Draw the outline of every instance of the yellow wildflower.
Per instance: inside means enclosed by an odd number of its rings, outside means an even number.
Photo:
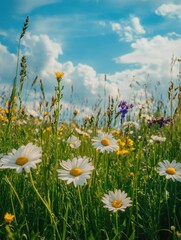
[[[137,148],[133,148],[133,147],[128,150],[133,151]]]
[[[55,75],[57,79],[62,78],[64,74],[64,72],[55,72]]]
[[[177,231],[176,230],[176,234],[177,238],[181,238],[181,232]]]
[[[1,109],[1,114],[5,114],[6,113],[4,109]]]
[[[13,116],[12,119],[12,121],[15,121],[16,120],[16,116]]]
[[[118,145],[119,143],[120,147],[124,147],[126,143],[124,142],[120,139],[118,139]]]
[[[51,127],[48,127],[44,129],[43,133],[51,133],[52,129]]]
[[[6,223],[10,223],[14,220],[15,216],[9,213],[7,213],[4,215],[4,219]]]
[[[134,173],[132,172],[130,172],[130,177],[133,177],[134,175]]]
[[[44,116],[47,116],[48,114],[47,110],[46,112],[45,110],[43,113]]]
[[[128,146],[132,146],[134,143],[134,141],[130,139],[127,139],[127,144]]]
[[[118,130],[113,130],[112,133],[115,134],[120,134],[120,131]]]
[[[129,153],[129,150],[125,149],[126,150],[118,150],[117,153],[118,156],[123,155]]]

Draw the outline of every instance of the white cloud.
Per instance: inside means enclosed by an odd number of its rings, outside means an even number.
[[[159,7],[157,8],[155,12],[158,15],[171,17],[169,18],[176,18],[181,19],[181,4],[177,5],[172,3],[168,4],[163,4]]]
[[[56,3],[62,1],[60,0],[50,0],[52,1],[46,0],[37,0],[39,1],[35,0],[16,0],[16,6],[17,12],[23,14],[28,13],[37,8],[42,6]]]
[[[104,103],[105,91],[107,97],[110,95],[115,98],[119,95],[119,98],[127,100],[131,99],[135,93],[138,96],[143,93],[141,87],[133,89],[130,87],[130,83],[134,80],[139,82],[141,85],[145,83],[149,74],[151,80],[159,81],[163,84],[163,88],[167,93],[167,88],[170,78],[170,64],[172,56],[174,55],[179,58],[181,57],[181,50],[179,47],[181,44],[181,39],[174,39],[160,36],[156,36],[152,39],[142,38],[131,44],[132,51],[115,59],[116,63],[125,64],[128,66],[126,70],[107,75],[107,78],[105,82],[104,74],[98,74],[92,66],[80,63],[76,65],[72,61],[62,62],[61,59],[63,52],[61,44],[51,39],[46,35],[32,35],[28,32],[23,39],[22,43],[23,45],[22,54],[26,54],[27,58],[28,70],[32,77],[28,77],[31,85],[31,80],[37,75],[42,78],[46,94],[46,96],[50,98],[54,93],[54,88],[56,84],[56,79],[54,75],[54,71],[61,71],[65,72],[62,83],[64,86],[63,95],[63,102],[69,106],[71,93],[72,95],[72,103],[78,107],[82,108],[90,106],[90,109],[98,99],[102,99]],[[2,67],[0,70],[1,84],[5,83],[9,80],[10,72],[13,76],[16,64],[16,56],[10,53],[6,47],[0,44],[0,63]],[[12,84],[10,80],[8,84]],[[177,76],[177,71],[174,76]]]
[[[36,75],[42,79],[44,86],[45,92],[46,97],[50,99],[54,92],[54,88],[56,84],[56,79],[54,75],[54,71],[61,71],[65,72],[62,83],[64,86],[63,95],[64,93],[63,99],[64,103],[69,103],[71,94],[72,94],[72,100],[74,105],[85,108],[86,107],[91,108],[97,101],[99,99],[105,100],[104,97],[105,97],[104,92],[107,92],[106,96],[110,95],[116,97],[118,93],[119,80],[112,78],[107,77],[108,81],[105,82],[104,74],[98,74],[93,67],[85,64],[80,63],[76,65],[72,61],[62,62],[61,59],[61,55],[64,54],[60,43],[58,43],[51,39],[46,35],[31,35],[28,31],[22,41],[22,45],[23,45],[21,54],[27,55],[28,77],[29,86],[31,86],[33,80]],[[2,80],[2,84],[6,82],[12,69],[16,67],[16,56],[8,52],[7,48],[5,46],[1,46],[0,51],[0,58],[6,67],[6,68],[1,69],[3,78]],[[32,105],[31,99],[27,99],[27,104]],[[31,92],[29,93],[30,97],[33,100]],[[7,57],[4,57],[3,52],[4,52]],[[13,85],[10,81],[8,85]],[[11,69],[10,66],[14,66]]]
[[[7,47],[3,45],[0,43],[0,77],[0,84],[8,86],[9,84],[12,85],[14,77],[15,77],[16,67],[16,56],[8,51]]]
[[[119,22],[110,22],[110,24],[112,31],[116,33],[120,37],[120,41],[124,41],[129,42],[134,41],[139,38],[144,34],[146,33],[146,32],[143,26],[141,25],[140,20],[139,18],[134,16],[130,16],[130,19],[126,21],[121,19],[120,20]]]
[[[172,39],[158,35],[151,39],[143,38],[136,40],[136,42],[132,43],[131,46],[133,50],[133,52],[123,55],[115,59],[117,63],[134,64],[138,64],[144,66],[148,66],[152,70],[152,66],[156,66],[157,71],[158,70],[160,66],[170,62],[173,55],[176,57],[180,57],[181,55],[181,49],[178,47],[181,43],[181,39]]]
[[[135,75],[135,80],[132,82],[138,81],[141,85],[145,83],[147,78],[149,79],[150,83],[149,87],[149,91],[153,92],[153,88],[158,84],[160,84],[159,88],[161,93],[159,94],[163,94],[165,99],[168,98],[166,94],[168,90],[168,86],[171,79],[178,84],[177,79],[178,72],[179,72],[178,68],[178,64],[173,66],[172,77],[171,74],[171,66],[172,58],[176,59],[181,57],[181,50],[179,46],[181,45],[181,39],[174,39],[160,36],[156,36],[151,39],[142,38],[131,44],[132,50],[130,53],[121,56],[116,58],[115,60],[117,63],[124,64],[131,66],[131,69],[116,74],[120,76],[111,76],[111,78],[118,78],[123,82],[125,78],[129,79]],[[155,97],[161,97],[160,96]]]
[[[24,46],[24,53],[27,57],[28,58],[31,65],[31,69],[33,70],[33,69],[37,71],[42,77],[46,77],[46,78],[50,77],[52,72],[58,71],[58,69],[62,67],[60,63],[58,61],[58,57],[63,54],[63,50],[62,49],[61,44],[51,40],[48,36],[44,34],[40,35],[31,35],[27,32],[25,36],[22,41],[22,45]]]
[[[120,23],[112,22],[111,21],[111,25],[113,32],[118,32],[122,33],[120,32],[122,29],[121,24]]]
[[[145,34],[146,33],[144,28],[143,27],[140,23],[140,19],[137,17],[132,17],[131,20],[132,21],[135,32],[139,34]]]
[[[46,35],[32,35],[28,32],[23,39],[22,44],[24,47],[24,53],[27,57],[28,67],[31,66],[30,72],[33,76],[38,75],[42,78],[45,89],[48,95],[47,96],[53,93],[56,82],[54,72],[59,71],[65,72],[64,81],[63,79],[64,89],[64,98],[67,102],[70,98],[71,92],[71,88],[73,85],[75,100],[80,103],[84,101],[89,98],[90,104],[94,102],[96,97],[97,97],[100,77],[92,67],[88,65],[79,63],[80,64],[75,65],[70,61],[64,62],[62,63],[60,59],[63,52],[61,44],[52,40]]]

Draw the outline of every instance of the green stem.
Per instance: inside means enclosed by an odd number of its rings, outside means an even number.
[[[85,237],[84,239],[86,240],[87,239],[86,230],[85,218],[84,213],[84,209],[81,195],[80,191],[80,187],[78,185],[78,191],[79,199],[81,207],[81,211],[82,215],[83,225]]]
[[[21,209],[25,208],[23,206],[23,204],[22,204],[17,192],[10,181],[7,176],[5,176],[5,180],[9,185],[13,191],[20,205]]]
[[[21,208],[21,210],[25,211],[24,210],[24,205],[22,203],[16,190],[13,186],[11,182],[10,181],[7,176],[5,176],[5,180],[9,185],[16,197],[18,201]],[[26,222],[26,226],[28,233],[29,231],[29,227],[27,223],[27,220]],[[14,210],[14,205],[13,208]]]
[[[120,235],[119,234],[119,220],[118,222],[119,219],[118,212],[116,212],[116,236]]]
[[[53,223],[55,227],[55,228],[58,238],[58,239],[62,240],[61,239],[58,229],[57,224],[54,213],[51,211],[50,207],[47,202],[48,201],[44,200],[40,194],[35,186],[32,176],[31,171],[30,174],[30,180],[33,188],[37,195],[44,205],[48,211],[50,215],[51,220]]]
[[[67,225],[68,217],[69,207],[69,203],[66,208],[66,212],[64,218],[63,227],[62,240],[65,240],[66,239]]]

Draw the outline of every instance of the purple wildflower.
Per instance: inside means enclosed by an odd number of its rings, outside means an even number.
[[[160,119],[157,119],[153,118],[152,121],[151,120],[148,124],[149,129],[153,124],[157,124],[155,123],[159,124],[160,128],[164,127],[165,125],[169,123],[173,124],[173,119],[169,118],[168,119],[164,119],[162,116]]]
[[[118,106],[120,108],[119,113],[120,115],[121,113],[121,125],[123,123],[125,116],[128,112],[128,109],[133,108],[133,104],[129,104],[125,101],[121,101]]]

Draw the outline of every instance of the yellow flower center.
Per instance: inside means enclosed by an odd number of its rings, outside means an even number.
[[[110,144],[110,140],[107,138],[102,138],[101,143],[103,146],[109,146]]]
[[[75,168],[71,169],[70,173],[71,175],[76,177],[77,176],[81,175],[82,174],[82,170],[79,168]]]
[[[70,145],[76,146],[76,142],[74,141],[69,142]]]
[[[18,157],[16,160],[16,164],[22,166],[28,162],[28,158],[26,157],[21,156],[23,157]]]
[[[120,208],[122,206],[122,202],[119,200],[115,200],[112,202],[112,206],[115,208]]]
[[[172,175],[176,174],[176,172],[175,168],[169,167],[166,169],[166,173]]]

